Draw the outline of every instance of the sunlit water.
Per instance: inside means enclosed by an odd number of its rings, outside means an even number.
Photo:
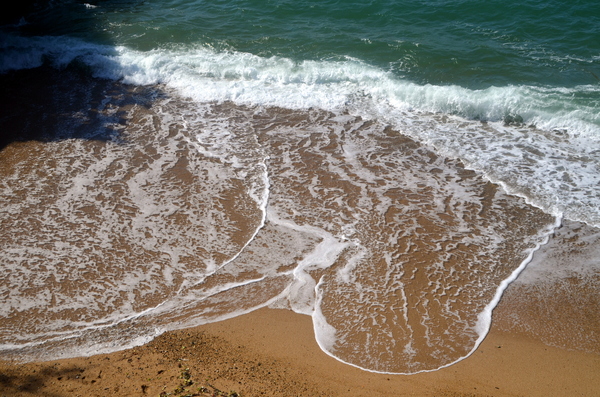
[[[2,152],[1,234],[2,304],[1,347],[5,354],[31,359],[106,352],[145,342],[164,331],[232,317],[265,306],[288,308],[312,316],[317,340],[324,351],[345,362],[376,372],[411,373],[440,368],[467,356],[485,336],[500,295],[564,218],[599,226],[600,88],[597,81],[600,46],[590,38],[600,26],[594,5],[565,6],[551,2],[521,2],[513,14],[464,2],[373,2],[368,5],[327,2],[227,2],[217,5],[198,2],[114,2],[97,4],[57,3],[29,17],[31,23],[3,29],[0,68],[7,75],[43,65],[110,81],[99,84],[76,78],[72,96],[67,87],[38,122],[62,138],[9,146]],[[554,29],[555,23],[568,15],[572,29]]]

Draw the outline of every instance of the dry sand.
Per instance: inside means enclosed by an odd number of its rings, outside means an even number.
[[[41,363],[18,364],[2,363],[0,367],[0,396],[219,396],[231,395],[250,396],[504,396],[596,396],[600,391],[600,355],[551,347],[526,336],[493,329],[477,351],[468,358],[454,365],[434,372],[411,375],[391,375],[371,373],[342,363],[322,352],[314,340],[311,318],[282,309],[261,309],[250,314],[221,322],[164,334],[147,345],[111,354]]]

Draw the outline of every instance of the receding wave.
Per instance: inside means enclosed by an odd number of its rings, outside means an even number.
[[[4,356],[35,359],[107,352],[142,343],[167,330],[221,320],[267,306],[290,309],[313,316],[316,337],[323,350],[342,361],[376,372],[411,373],[437,369],[468,356],[488,332],[492,309],[509,281],[515,277],[556,226],[555,218],[506,193],[454,159],[444,157],[384,124],[345,112],[236,105],[231,102],[204,104],[179,96],[175,90],[108,85],[102,101],[92,100],[97,108],[71,123],[64,127],[104,128],[112,123],[120,133],[111,140],[65,140],[40,144],[12,145],[3,152],[2,185],[2,270],[8,275],[0,290],[5,299],[0,347]]]
[[[95,76],[112,79],[135,85],[166,84],[198,102],[227,101],[245,105],[275,106],[292,109],[316,108],[335,111],[346,109],[359,116],[382,121],[419,141],[434,145],[441,153],[462,159],[469,167],[484,172],[491,180],[503,184],[509,192],[520,195],[546,211],[600,226],[597,186],[600,181],[600,151],[595,149],[600,138],[599,86],[593,85],[564,88],[521,86],[491,87],[479,91],[456,86],[421,85],[397,78],[393,74],[371,66],[357,59],[294,62],[290,59],[275,57],[266,58],[246,53],[217,51],[209,47],[178,47],[141,52],[122,47],[99,46],[64,37],[22,38],[4,37],[3,48],[14,56],[5,57],[1,70],[39,66],[42,62],[50,62],[59,68],[74,62],[90,67]]]
[[[244,43],[231,44],[220,35],[236,36],[230,26],[250,19],[215,18],[220,31],[180,29],[197,23],[171,14],[150,29],[129,26],[128,18],[156,21],[155,14],[119,9],[120,4],[107,2],[118,8],[97,7],[73,33],[87,38],[99,34],[95,26],[115,30],[99,39],[119,41],[120,45],[100,45],[65,36],[23,37],[0,35],[0,72],[7,75],[6,124],[30,141],[6,145],[0,153],[0,272],[6,275],[1,283],[0,355],[30,360],[108,352],[143,343],[163,332],[233,317],[263,307],[285,308],[312,316],[317,341],[325,352],[346,363],[376,372],[415,373],[445,367],[471,354],[489,330],[492,310],[506,287],[556,231],[563,218],[600,226],[600,109],[598,85],[580,85],[590,81],[588,54],[570,58],[571,50],[546,53],[545,45],[502,35],[505,31],[465,24],[462,36],[494,39],[460,63],[445,62],[468,45],[461,39],[447,49],[430,35],[436,46],[417,54],[418,42],[397,42],[394,32],[370,39],[369,35],[341,38],[339,51],[334,40],[316,51],[300,46],[313,33],[295,28],[273,47],[265,43],[262,29],[248,40],[246,25],[236,32]],[[554,67],[570,64],[561,83],[517,83],[552,81]],[[52,5],[47,20],[58,21],[69,12]],[[274,31],[290,20],[273,13]],[[545,68],[545,78],[531,78],[539,66]],[[78,15],[84,5],[67,2]],[[277,50],[294,42],[294,51]],[[184,37],[188,44],[167,44]],[[450,80],[456,85],[426,84]],[[469,82],[469,76],[479,76],[483,81]],[[543,51],[546,58],[531,63]],[[511,58],[519,50],[525,58]]]
[[[489,121],[516,121],[546,130],[567,129],[573,134],[597,141],[600,127],[597,96],[600,91],[599,85],[588,85],[569,88],[522,86],[492,87],[476,90],[455,86],[420,85],[398,78],[392,73],[369,65],[358,59],[310,61],[297,62],[283,57],[265,57],[233,51],[217,51],[208,46],[175,46],[143,52],[121,47],[102,46],[67,37],[41,37],[27,38],[5,35],[0,43],[2,51],[11,56],[3,57],[0,72],[40,66],[45,60],[60,67],[76,60],[92,67],[95,76],[120,80],[128,84],[143,85],[163,83],[180,90],[186,95],[203,102],[232,100],[237,103],[266,105],[300,109],[315,107],[327,110],[340,107],[362,96],[370,98],[374,105],[384,103],[399,109],[412,109],[456,115],[469,119]]]

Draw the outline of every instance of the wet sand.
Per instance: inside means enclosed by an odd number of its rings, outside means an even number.
[[[191,329],[166,333],[146,345],[112,354],[39,363],[18,364],[0,363],[0,396],[101,396],[116,395],[137,396],[230,395],[234,392],[242,396],[448,396],[592,396],[600,390],[600,355],[547,346],[535,339],[518,333],[504,332],[494,327],[477,351],[468,358],[454,365],[437,371],[412,375],[391,375],[371,373],[344,364],[324,354],[315,343],[310,317],[279,309],[262,309],[247,315]]]
[[[194,328],[166,333],[146,345],[106,355],[24,364],[0,362],[0,396],[139,396],[230,395],[232,391],[242,396],[339,396],[403,396],[594,396],[600,394],[600,297],[600,270],[585,274],[574,268],[566,276],[541,282],[515,282],[506,292],[495,312],[491,331],[482,344],[469,358],[441,370],[413,375],[390,375],[371,373],[342,363],[324,353],[316,344],[311,317],[280,309],[263,309],[235,318]],[[572,224],[556,241],[554,254],[550,256],[555,266],[578,262],[584,269],[597,262],[595,231],[582,231]],[[38,141],[38,145],[64,138],[54,133],[54,119],[28,124],[25,118],[6,117],[8,127],[1,137],[0,146],[29,144],[15,141]],[[106,136],[85,137],[90,124],[84,124],[75,134],[99,142],[107,140],[114,131],[106,131]],[[65,97],[56,99],[56,108],[64,106],[66,94],[78,97],[67,90]],[[29,106],[38,107],[45,102],[38,94],[39,104],[23,100]],[[82,91],[81,96],[90,95],[92,103],[95,94]],[[21,135],[11,135],[6,132],[21,131]]]

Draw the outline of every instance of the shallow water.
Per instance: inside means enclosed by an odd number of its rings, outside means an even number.
[[[441,156],[383,124],[344,113],[196,103],[164,88],[141,89],[116,86],[120,91],[105,92],[106,99],[91,119],[78,122],[105,128],[119,114],[111,140],[71,139],[8,146],[3,153],[3,219],[11,225],[4,228],[3,266],[9,275],[2,286],[5,297],[3,335],[4,349],[31,346],[14,352],[40,358],[105,351],[143,341],[167,330],[230,317],[267,305],[283,307],[314,316],[317,340],[325,351],[353,365],[375,371],[408,373],[439,368],[465,356],[488,330],[492,302],[502,281],[510,277],[553,228],[556,219],[509,195],[457,161]]]

